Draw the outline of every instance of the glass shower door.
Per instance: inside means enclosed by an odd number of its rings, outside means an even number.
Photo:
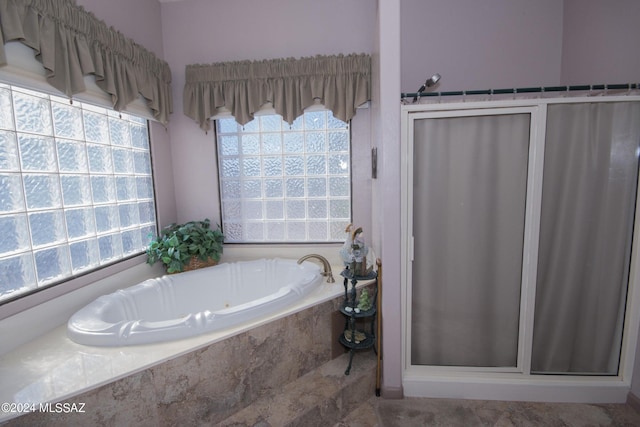
[[[413,160],[412,218],[413,246],[410,331],[411,336],[410,365],[501,368],[516,369],[518,365],[525,216],[529,159],[531,114],[527,112],[489,110],[458,117],[432,115],[413,119]]]

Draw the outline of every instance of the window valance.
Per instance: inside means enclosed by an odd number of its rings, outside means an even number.
[[[11,41],[18,41],[32,49],[45,70],[48,83],[69,97],[85,90],[84,75],[94,75],[98,86],[110,95],[115,110],[120,111],[140,95],[146,99],[155,119],[166,125],[172,110],[171,72],[167,63],[104,23],[72,0],[1,0],[0,5],[0,66],[7,64],[4,45]]]
[[[332,111],[334,116],[344,121],[350,120],[355,113],[357,107],[370,99],[371,56],[364,54],[319,56],[296,59],[291,58],[259,61],[242,61],[208,64],[186,65],[186,81],[183,95],[184,113],[195,120],[205,132],[210,129],[210,117],[217,113],[217,109],[223,107],[229,110],[239,124],[245,124],[252,120],[255,112],[267,103],[271,103],[274,109],[290,124],[318,99],[324,106]]]

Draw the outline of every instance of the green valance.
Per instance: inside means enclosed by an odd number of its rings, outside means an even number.
[[[296,59],[291,58],[257,61],[241,61],[221,63],[186,65],[186,80],[183,96],[184,113],[195,120],[205,132],[210,129],[210,117],[217,113],[217,109],[223,107],[229,110],[239,124],[245,124],[252,120],[255,112],[267,103],[271,103],[274,109],[290,124],[317,100],[327,108],[331,110],[336,118],[347,122],[353,117],[358,106],[370,100],[371,74],[371,56],[364,54],[319,56]]]
[[[0,0],[0,66],[7,64],[4,45],[11,41],[18,41],[34,50],[36,58],[42,63],[49,84],[70,97],[85,90],[84,75],[94,75],[98,86],[110,95],[114,110],[121,111],[140,95],[144,97],[156,120],[166,125],[172,110],[171,72],[167,63],[104,23],[72,0]]]

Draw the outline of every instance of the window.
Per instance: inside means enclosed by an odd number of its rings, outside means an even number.
[[[351,191],[350,136],[349,125],[333,117],[329,110],[307,112],[289,125],[278,115],[260,115],[244,126],[238,125],[233,118],[217,119],[217,140],[223,227],[226,242],[344,242],[344,230],[351,217]]]
[[[143,119],[78,102],[70,104],[69,100],[15,87],[0,84],[0,233],[3,237],[0,241],[0,301],[11,299],[142,252],[156,231],[155,212],[147,122]]]

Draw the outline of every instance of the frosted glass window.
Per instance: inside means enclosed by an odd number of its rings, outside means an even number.
[[[11,91],[5,86],[0,87],[0,129],[14,129],[15,127],[13,117],[13,113]]]
[[[130,125],[127,123],[122,121],[115,117],[109,117],[109,126],[111,142],[114,145],[127,146],[131,146]]]
[[[93,201],[95,204],[102,203],[115,202],[115,181],[113,176],[105,175],[92,175],[91,178],[91,185]]]
[[[88,166],[86,156],[86,148],[84,142],[79,142],[60,139],[57,142],[57,150],[60,172],[79,172],[86,173],[88,170]]]
[[[83,271],[99,265],[99,257],[98,253],[97,240],[93,239],[92,240],[80,241],[70,244],[70,252],[72,265],[72,269],[74,273]]]
[[[44,135],[52,135],[53,126],[52,125],[50,102],[46,95],[20,89],[13,91],[13,108],[16,122],[15,131]]]
[[[90,203],[91,199],[89,183],[89,177],[86,175],[63,175],[60,177],[63,196],[64,207],[71,206],[86,205]]]
[[[55,174],[23,174],[23,181],[27,203],[27,209],[41,209],[61,207],[61,201],[59,175]]]
[[[101,113],[88,111],[84,110],[83,114],[85,126],[85,141],[91,142],[109,144],[109,138],[108,119],[106,115],[106,110]]]
[[[217,119],[216,125],[220,190],[225,241],[236,243],[271,242],[331,242],[344,240],[344,229],[351,220],[351,189],[350,134],[349,125],[335,118],[329,110],[308,112],[297,118],[291,126],[278,115],[261,115],[242,127],[232,118]]]
[[[19,162],[18,151],[16,141],[15,132],[5,131],[0,131],[0,170],[5,171],[19,171]]]
[[[0,84],[0,234],[0,303],[64,281],[71,277],[143,252],[156,231],[155,206],[147,120],[97,107],[33,91]],[[260,183],[247,183],[248,194],[255,195],[260,191]]]
[[[44,211],[34,212],[29,214],[29,222],[33,245],[35,247],[37,247],[61,243],[65,241],[65,237],[64,218],[60,209],[55,211]]]
[[[74,107],[64,100],[62,101],[65,103],[53,102],[51,103],[55,134],[58,137],[78,140],[82,140],[84,135],[82,116],[82,110]]]
[[[23,251],[29,248],[30,243],[26,215],[22,214],[17,214],[13,215],[4,215],[0,216],[0,233],[3,237],[0,241],[0,251],[6,253],[13,253]]]
[[[44,171],[42,172],[56,171],[56,158],[54,154],[55,148],[53,138],[24,134],[18,134],[21,163],[21,169],[24,171]]]
[[[23,211],[24,209],[24,202],[22,182],[21,175],[16,173],[12,174],[0,174],[0,215],[5,213]]]
[[[130,130],[131,134],[131,143],[134,148],[138,148],[148,150],[149,148],[149,140],[146,122],[142,122],[144,123],[137,125],[131,124]]]

